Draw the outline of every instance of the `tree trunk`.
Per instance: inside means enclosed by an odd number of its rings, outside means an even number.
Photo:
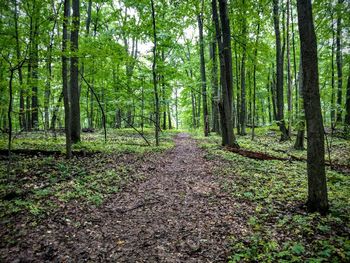
[[[254,53],[254,57],[253,76],[253,107],[252,130],[252,140],[254,140],[255,134],[255,127],[256,109],[256,72],[257,60],[258,48],[260,29],[260,21],[258,21],[256,37],[256,40]]]
[[[180,128],[179,127],[179,123],[178,114],[178,91],[176,87],[175,92],[175,113],[176,129]]]
[[[267,81],[266,87],[268,96],[268,114],[269,124],[273,123],[272,122],[272,115],[271,104],[271,100],[270,85],[271,85],[270,78],[270,72],[269,70]]]
[[[66,145],[66,157],[70,159],[72,155],[71,148],[71,122],[70,99],[70,90],[68,84],[68,59],[66,55],[67,50],[68,36],[69,18],[70,14],[70,0],[64,0],[64,16],[63,27],[62,50],[62,72],[63,94],[64,99],[65,119],[65,123]]]
[[[233,126],[232,110],[233,104],[233,91],[232,93],[233,85],[232,62],[231,39],[230,29],[230,25],[227,8],[227,0],[219,0],[219,4],[221,27],[221,34],[219,30],[216,30],[217,38],[219,43],[220,57],[221,71],[221,75],[223,75],[222,82],[222,87],[221,114],[223,145],[235,147],[239,147],[237,143],[234,135]],[[213,9],[213,13],[217,16],[217,10],[215,1],[213,1],[215,6]],[[218,28],[218,22],[215,23],[217,24],[216,28]],[[222,45],[221,42],[221,36],[222,34]],[[216,17],[215,21],[219,20]]]
[[[243,46],[243,51],[241,65],[241,94],[240,99],[241,97],[240,106],[240,135],[246,135],[246,81],[245,74],[246,76],[245,68],[246,52],[246,48],[247,47]]]
[[[288,135],[289,139],[291,137],[292,127],[292,91],[291,76],[291,72],[290,53],[290,44],[289,31],[290,11],[290,0],[287,0],[287,7],[286,5],[287,13],[287,20],[286,24],[287,30],[286,36],[287,52],[287,94],[288,114]]]
[[[235,65],[236,71],[235,69],[236,75],[236,91],[237,89],[236,96],[236,111],[237,119],[236,117],[237,133],[240,134],[241,134],[240,120],[240,85],[239,73],[240,71],[239,66],[239,62],[237,48],[236,40],[234,43],[235,61]]]
[[[284,116],[284,108],[283,75],[283,57],[281,45],[281,39],[279,25],[279,0],[273,0],[273,9],[274,25],[276,40],[276,100],[277,116],[276,120],[278,123],[281,133],[281,142],[289,139],[288,133],[285,125]]]
[[[200,65],[201,81],[202,93],[203,115],[204,135],[205,137],[209,136],[209,118],[207,105],[206,76],[205,65],[204,52],[203,31],[203,15],[204,14],[200,13],[197,18],[198,20],[199,35],[200,55]],[[202,5],[204,4],[202,1]]]
[[[350,132],[350,64],[349,66],[349,70],[347,84],[346,107],[345,106],[346,111],[345,118],[344,124],[345,122],[345,132],[348,133]]]
[[[331,68],[331,125],[332,131],[335,127],[336,121],[336,115],[335,94],[335,68],[334,64],[335,46],[335,39],[334,24],[333,19],[334,21],[333,15],[333,11],[331,11],[331,18],[332,38],[332,43]]]
[[[72,18],[71,43],[71,48],[72,54],[70,62],[71,62],[70,76],[71,102],[70,108],[71,112],[71,137],[72,143],[76,143],[80,141],[80,132],[81,128],[80,123],[80,96],[78,78],[78,73],[79,61],[77,52],[78,52],[79,27],[80,25],[80,5],[79,0],[72,0],[72,11],[73,9]]]
[[[219,90],[218,85],[218,77],[217,56],[217,48],[215,35],[213,33],[213,39],[210,45],[210,58],[212,62],[211,80],[212,104],[211,102],[212,108],[212,131],[218,133],[219,131],[219,126],[218,105],[218,94]]]
[[[156,146],[159,146],[159,122],[160,124],[159,115],[159,101],[157,83],[156,63],[157,47],[157,39],[156,24],[155,13],[154,2],[155,1],[151,0],[152,19],[153,33],[153,45],[154,43],[153,52],[153,62],[152,66],[153,80],[153,84],[155,99],[155,134]]]
[[[31,62],[31,86],[32,90],[31,105],[31,127],[35,130],[39,129],[39,119],[38,98],[38,80],[39,60],[39,56],[38,58],[39,53],[38,49],[39,43],[38,44],[39,38],[38,40],[39,30],[39,17],[38,17],[40,12],[38,7],[34,6],[34,9],[36,9],[35,13],[33,15],[33,32],[32,39]],[[34,4],[35,5],[35,1]]]
[[[19,120],[20,128],[21,130],[25,129],[26,125],[26,122],[24,110],[25,105],[24,104],[24,95],[23,82],[22,67],[18,67],[18,74],[20,89],[20,95],[19,114]],[[19,39],[18,22],[18,14],[17,1],[15,0],[14,3],[15,7],[14,14],[15,28],[16,48],[16,53],[17,59],[19,62],[21,55]]]
[[[297,133],[297,137],[294,145],[294,149],[299,150],[304,150],[304,146],[305,128],[305,120],[304,113],[301,113],[297,116],[299,116],[297,127],[298,132]],[[299,70],[300,68],[299,75],[299,80],[298,78],[300,92],[299,93],[299,97],[295,99],[297,100],[300,100],[301,109],[303,109],[303,85],[302,66],[302,61],[300,56]]]
[[[308,193],[308,198],[307,205],[310,212],[319,211],[322,215],[329,210],[326,180],[324,153],[325,155],[324,142],[324,131],[321,110],[319,89],[318,70],[317,45],[315,31],[313,21],[311,0],[297,0],[299,30],[301,46],[302,71],[303,87],[303,94],[308,143],[307,150]]]
[[[342,29],[341,20],[342,19],[341,14],[341,8],[344,0],[338,0],[337,13],[337,20],[336,41],[336,54],[337,74],[338,81],[337,104],[337,117],[336,122],[338,123],[342,123],[342,60],[341,39],[341,33]]]
[[[295,111],[295,117],[297,121],[299,114],[299,109],[298,96],[299,98],[298,90],[297,71],[296,53],[295,44],[295,37],[294,26],[293,9],[291,4],[290,8],[291,18],[292,40],[293,58],[294,77],[295,89],[295,107],[294,105]]]
[[[171,130],[172,128],[171,113],[170,108],[170,104],[168,101],[167,106],[168,121],[168,129]]]

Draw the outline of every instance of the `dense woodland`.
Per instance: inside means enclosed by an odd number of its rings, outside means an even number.
[[[350,2],[343,0],[187,0],[0,0],[0,194],[1,200],[0,259],[6,262],[133,262],[348,262],[350,258],[350,24]]]

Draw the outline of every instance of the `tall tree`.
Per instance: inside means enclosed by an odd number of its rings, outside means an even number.
[[[219,49],[220,57],[220,65],[222,92],[222,97],[219,105],[221,118],[222,138],[222,144],[225,145],[235,147],[239,147],[237,143],[234,135],[233,126],[232,108],[233,104],[233,85],[232,62],[231,40],[230,23],[228,15],[227,4],[227,0],[219,0],[220,19],[221,31],[219,24],[217,14],[217,7],[216,0],[213,0],[212,3],[214,20],[216,25],[216,32]]]
[[[246,122],[247,118],[246,95],[246,63],[247,47],[246,49],[247,41],[247,36],[246,38],[247,30],[246,14],[245,9],[245,0],[242,0],[243,11],[242,20],[243,25],[242,26],[242,36],[244,40],[243,43],[242,51],[241,66],[241,94],[240,99],[241,97],[240,106],[240,135],[246,135]]]
[[[72,12],[71,36],[70,41],[71,39],[71,49],[72,53],[70,61],[70,78],[71,100],[71,137],[72,143],[76,143],[80,141],[80,132],[81,128],[80,123],[80,101],[79,80],[78,76],[79,74],[78,70],[79,64],[78,53],[77,55],[78,49],[79,32],[80,22],[80,0],[72,0],[72,6],[73,14]]]
[[[33,10],[31,18],[31,48],[30,55],[31,73],[30,80],[32,92],[31,99],[31,127],[36,130],[39,128],[39,115],[38,88],[39,80],[38,82],[39,72],[39,31],[40,3],[34,0],[33,3]]]
[[[276,43],[276,99],[277,113],[276,120],[278,123],[281,133],[281,141],[289,140],[288,132],[285,125],[284,114],[284,100],[283,77],[283,57],[281,45],[281,40],[279,16],[279,0],[273,0],[273,12],[274,24]]]
[[[153,51],[153,61],[152,66],[153,84],[155,100],[155,132],[156,146],[159,146],[159,128],[160,120],[159,111],[160,113],[159,100],[157,84],[157,74],[156,70],[157,52],[157,39],[156,22],[155,11],[154,2],[155,1],[151,0],[152,21],[153,37],[153,46],[154,44]],[[177,123],[177,129],[178,127],[178,121]]]
[[[291,137],[292,125],[292,87],[291,80],[292,82],[291,75],[291,70],[290,51],[290,39],[289,35],[290,23],[290,0],[287,0],[286,8],[287,10],[287,26],[286,24],[287,31],[286,35],[287,53],[287,95],[288,115],[288,136]]]
[[[308,142],[307,151],[308,192],[307,208],[311,212],[317,211],[323,214],[328,211],[328,200],[324,156],[325,152],[324,145],[324,132],[320,100],[319,87],[318,66],[317,47],[316,36],[313,22],[312,7],[311,0],[297,0],[299,32],[301,45],[301,50],[303,85],[303,95]]]
[[[212,95],[211,93],[212,99],[212,131],[218,133],[219,131],[219,126],[218,105],[219,93],[218,80],[218,76],[217,55],[217,46],[215,33],[213,33],[213,38],[210,44],[210,58],[212,62],[211,73],[211,89]],[[213,27],[215,31],[215,25],[213,21]]]
[[[341,43],[342,23],[342,13],[341,15],[342,10],[341,10],[344,0],[338,0],[337,11],[337,19],[336,40],[336,54],[337,74],[338,85],[337,94],[337,116],[336,120],[337,124],[342,122],[342,56]]]
[[[254,56],[253,76],[253,100],[252,127],[252,140],[254,140],[255,134],[255,128],[256,110],[256,93],[257,89],[256,78],[257,59],[258,53],[258,47],[260,31],[260,20],[258,20],[257,28],[255,45]],[[263,115],[264,117],[264,114]]]
[[[70,99],[70,92],[68,82],[68,65],[67,50],[68,36],[68,32],[70,12],[70,0],[64,0],[64,14],[63,23],[62,46],[62,75],[63,93],[64,101],[65,119],[65,123],[66,145],[66,157],[70,159],[72,154],[71,149],[71,122]]]
[[[19,114],[19,121],[20,127],[21,129],[25,129],[26,125],[26,121],[24,111],[24,93],[23,82],[22,67],[18,67],[18,74],[20,89],[20,93]],[[16,42],[16,56],[18,61],[20,60],[21,56],[21,52],[20,41],[18,23],[18,9],[17,0],[13,0],[15,6],[14,11],[15,34]]]
[[[205,62],[204,51],[203,27],[203,15],[204,1],[202,1],[202,5],[201,10],[197,17],[198,21],[199,35],[200,55],[200,64],[201,82],[202,92],[203,110],[203,114],[204,134],[205,136],[209,136],[209,118],[207,104],[207,91]]]

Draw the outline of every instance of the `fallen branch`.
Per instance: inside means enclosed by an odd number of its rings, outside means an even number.
[[[279,157],[260,152],[256,152],[244,149],[239,149],[231,147],[225,147],[226,150],[240,155],[252,159],[265,161],[266,160],[274,160],[287,161],[291,162],[294,161],[307,162],[307,159],[291,155],[290,154],[287,158],[285,157]],[[325,164],[326,166],[330,167],[330,169],[346,174],[350,174],[350,166],[346,165],[330,163],[326,161]]]

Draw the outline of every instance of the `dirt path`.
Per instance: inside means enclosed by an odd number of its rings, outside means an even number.
[[[203,158],[205,154],[187,134],[180,134],[175,139],[176,147],[170,151],[162,155],[163,160],[155,160],[153,164],[145,164],[146,180],[127,186],[124,190],[108,199],[103,205],[97,208],[82,208],[77,204],[73,211],[63,209],[27,234],[26,240],[10,252],[19,255],[18,262],[34,261],[39,262],[186,262],[227,262],[230,248],[229,235],[239,235],[246,231],[242,222],[243,215],[236,212],[237,205],[231,197],[220,189],[218,178],[214,176],[212,172],[216,164]]]

